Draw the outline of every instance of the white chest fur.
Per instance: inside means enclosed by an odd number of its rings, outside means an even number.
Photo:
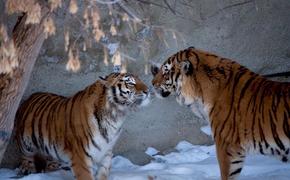
[[[106,131],[107,137],[104,137],[99,128],[97,121],[94,117],[92,117],[90,123],[91,126],[94,131],[92,138],[92,142],[90,142],[88,149],[87,147],[87,152],[92,156],[95,162],[100,162],[103,158],[106,153],[113,148],[121,133],[121,126],[123,121],[119,119],[115,121],[108,121],[111,123],[106,123],[106,121],[102,121],[105,122],[101,125],[106,128]],[[94,146],[93,142],[94,140],[95,144]]]

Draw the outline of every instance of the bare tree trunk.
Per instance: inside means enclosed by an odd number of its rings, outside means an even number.
[[[32,24],[26,25],[25,23],[26,19],[26,15],[19,18],[17,23],[13,31],[13,38],[17,49],[17,53],[19,58],[19,66],[10,73],[8,74],[0,74],[0,162],[2,161],[4,153],[8,144],[14,125],[14,120],[16,112],[29,80],[32,70],[41,47],[45,38],[43,30],[43,26],[44,20],[51,14],[47,6],[42,6],[42,16],[41,20],[39,24],[31,25]]]

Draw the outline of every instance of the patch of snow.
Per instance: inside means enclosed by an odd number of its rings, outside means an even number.
[[[112,167],[116,169],[120,168],[124,168],[129,169],[137,167],[137,165],[134,165],[131,161],[124,157],[120,156],[115,156],[112,160]]]
[[[175,148],[177,150],[180,152],[183,152],[188,151],[194,148],[194,147],[195,146],[190,143],[186,141],[183,141],[179,142]]]
[[[203,146],[193,145],[186,141],[182,141],[175,147],[176,151],[165,155],[156,155],[159,151],[153,148],[148,148],[146,152],[154,158],[151,162],[143,166],[134,165],[131,161],[121,156],[114,157],[112,161],[112,168],[109,180],[167,180],[216,180],[220,179],[220,173],[218,164],[215,153],[215,146]],[[285,164],[274,158],[258,155],[246,157],[245,165],[240,176],[239,180],[261,180],[259,179],[268,180],[278,179],[283,180],[290,179],[290,164]],[[33,174],[20,178],[20,180],[43,180],[41,179],[50,180],[72,180],[73,178],[71,171],[60,170],[53,172],[47,173]],[[15,177],[17,172],[16,170],[0,169],[0,180],[11,180],[11,177]]]
[[[182,141],[174,148],[179,152],[172,152],[168,154],[163,156],[161,155],[157,155],[153,157],[157,162],[169,163],[172,164],[187,163],[198,162],[208,158],[209,156],[208,152],[204,151],[199,147],[201,146],[195,146],[186,141]]]
[[[150,147],[149,146],[145,152],[147,155],[152,156],[156,155],[159,151],[154,148]]]
[[[212,135],[211,127],[208,125],[207,126],[203,126],[201,127],[201,131],[210,136]]]

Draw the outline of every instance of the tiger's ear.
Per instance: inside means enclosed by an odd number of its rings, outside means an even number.
[[[181,72],[188,76],[193,74],[193,70],[194,71],[192,63],[188,60],[183,60],[185,61],[180,62]]]
[[[99,80],[101,83],[102,84],[106,87],[109,87],[109,83],[107,79],[106,80],[106,76],[99,76]]]
[[[154,63],[150,63],[151,65],[151,72],[154,77],[157,73],[158,73],[160,68],[159,69],[160,65],[159,67],[158,65]]]
[[[102,80],[105,80],[106,82],[106,77],[104,76],[100,76],[98,77]]]

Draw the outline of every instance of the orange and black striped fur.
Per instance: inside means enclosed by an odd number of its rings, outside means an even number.
[[[233,61],[225,58],[220,57],[214,54],[199,50],[192,47],[178,52],[167,59],[160,68],[152,66],[151,70],[154,76],[152,83],[155,88],[156,93],[161,97],[168,97],[171,93],[175,95],[178,102],[189,107],[201,117],[209,121],[216,146],[217,156],[219,163],[222,180],[232,179],[236,179],[241,172],[245,158],[248,153],[258,153],[266,155],[274,155],[286,163],[290,157],[289,151],[290,147],[290,83],[284,82],[277,82],[269,80],[255,73]]]
[[[145,105],[149,102],[149,95],[147,86],[137,77],[131,74],[123,73],[113,73],[104,78],[99,79],[93,84],[71,97],[65,97],[49,93],[37,93],[30,96],[20,107],[17,113],[16,120],[16,136],[20,147],[24,156],[38,159],[39,155],[45,157],[49,156],[59,161],[67,163],[72,169],[75,178],[85,180],[94,179],[93,168],[95,164],[99,166],[96,178],[100,180],[107,179],[111,163],[112,149],[119,136],[126,112],[140,106]]]

